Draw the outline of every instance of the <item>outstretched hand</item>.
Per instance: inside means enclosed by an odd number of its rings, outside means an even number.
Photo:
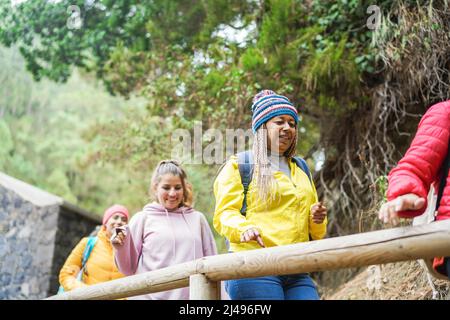
[[[410,193],[399,197],[382,205],[379,211],[378,217],[385,223],[390,223],[395,226],[399,223],[399,219],[398,214],[399,211],[416,210],[422,209],[426,203],[426,199],[420,197],[415,194]]]

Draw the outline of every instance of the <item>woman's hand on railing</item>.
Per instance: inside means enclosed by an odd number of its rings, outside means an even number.
[[[110,240],[112,244],[123,245],[125,241],[127,235],[126,228],[124,227],[117,227],[119,228],[115,228],[114,232]]]
[[[248,242],[253,240],[257,242],[261,247],[265,248],[265,246],[259,231],[255,228],[250,228],[241,234],[240,242]]]
[[[322,202],[317,202],[319,203],[315,203],[311,208],[311,214],[313,222],[317,224],[321,224],[325,219],[325,218],[327,215],[327,209],[323,204]]]

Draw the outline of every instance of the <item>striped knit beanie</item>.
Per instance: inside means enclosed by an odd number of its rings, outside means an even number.
[[[257,129],[263,124],[269,120],[277,116],[282,115],[289,115],[293,117],[297,125],[298,121],[298,114],[296,109],[286,96],[277,95],[274,91],[268,90],[263,90],[255,95],[253,99],[252,110],[253,115],[252,118],[252,127],[253,133],[256,133]]]

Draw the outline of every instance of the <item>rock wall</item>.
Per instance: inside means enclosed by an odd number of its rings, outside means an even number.
[[[0,299],[40,299],[46,297],[49,289],[50,272],[52,264],[59,209],[58,205],[40,208],[25,200],[13,192],[0,186],[0,272]]]
[[[13,299],[42,299],[56,293],[59,286],[58,275],[61,268],[69,254],[82,237],[89,235],[101,222],[101,218],[67,203],[62,199],[0,173],[0,300]]]

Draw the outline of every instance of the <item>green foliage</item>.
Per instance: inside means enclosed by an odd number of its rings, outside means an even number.
[[[205,83],[205,89],[209,90],[209,93],[213,96],[217,96],[219,93],[224,87],[227,81],[227,79],[225,75],[221,73],[217,70],[213,70],[207,74],[204,81]]]
[[[354,69],[353,66],[345,67],[352,62],[350,58],[350,63],[344,63],[344,66],[341,63],[344,55],[346,39],[342,39],[338,45],[331,43],[322,51],[316,51],[306,62],[303,70],[303,78],[305,79],[307,88],[313,91],[323,91],[332,88],[338,88],[340,80],[344,80],[347,76],[344,69]],[[354,84],[354,79],[349,80]]]
[[[318,51],[307,60],[302,71],[302,78],[304,79],[306,87],[311,93],[318,94],[318,106],[328,111],[331,111],[337,114],[342,114],[357,107],[358,96],[356,95],[358,91],[354,89],[359,87],[359,72],[352,52],[345,49],[346,39],[344,38],[337,44],[330,43],[327,48],[322,51]],[[347,100],[345,104],[341,103],[345,97]]]
[[[267,2],[266,6],[270,8],[270,12],[264,16],[260,30],[260,35],[258,41],[258,45],[263,48],[276,51],[278,47],[283,45],[287,42],[289,33],[289,23],[292,16],[290,13],[291,5],[292,0],[272,0]]]
[[[65,142],[55,150],[56,139],[47,138],[38,144],[17,134],[14,138],[32,151],[34,156],[67,168],[55,173],[42,164],[37,171],[49,177],[61,177],[49,184],[51,190],[70,190],[88,208],[98,208],[105,197],[96,197],[108,189],[89,180],[85,173],[96,173],[108,182],[108,169],[117,168],[130,174],[128,168],[148,174],[159,159],[170,157],[170,135],[177,127],[192,130],[195,121],[201,121],[205,128],[249,128],[251,116],[250,111],[251,98],[259,89],[268,88],[286,95],[298,104],[303,120],[300,125],[299,153],[307,154],[320,138],[317,118],[308,116],[319,114],[339,116],[357,107],[361,73],[370,70],[372,59],[367,47],[370,40],[367,29],[360,27],[367,19],[363,1],[316,1],[308,3],[291,0],[251,1],[146,1],[124,0],[87,4],[83,0],[52,3],[29,1],[12,8],[7,4],[0,4],[0,41],[8,46],[16,44],[25,58],[28,68],[38,80],[44,77],[59,81],[68,80],[74,66],[96,73],[110,91],[128,98],[135,94],[146,99],[146,110],[127,109],[116,105],[104,109],[105,102],[75,91],[59,98],[48,95],[27,98],[38,116],[43,117],[35,108],[43,108],[53,116],[43,120],[41,125],[49,128],[46,133]],[[219,29],[240,30],[254,24],[256,32],[248,32],[246,43],[238,44],[214,34]],[[76,5],[81,9],[83,24],[80,29],[68,29],[68,5]],[[27,120],[21,120],[25,132],[35,131],[42,136],[45,130],[34,128]],[[122,183],[133,190],[146,185],[142,176],[136,184]],[[89,110],[95,110],[100,117],[86,118]],[[76,104],[81,105],[81,113],[69,111]],[[116,119],[109,119],[114,110],[121,110]],[[126,195],[124,191],[110,191],[105,193]],[[13,156],[29,154],[20,149]],[[205,202],[201,207],[210,210]],[[56,187],[58,179],[63,186]],[[25,104],[17,100],[16,106]],[[70,132],[62,128],[75,128]],[[83,183],[89,186],[85,192]],[[126,180],[125,173],[119,177]]]
[[[304,116],[300,113],[299,117],[300,121],[298,127],[298,137],[297,150],[298,154],[302,156],[306,156],[314,150],[313,146],[319,141],[320,137],[320,131],[316,124],[310,121],[306,121]],[[315,164],[312,160],[310,164],[311,168],[315,167]]]
[[[67,79],[71,64],[95,71],[110,91],[127,97],[133,92],[148,99],[148,110],[153,115],[167,117],[182,113],[182,119],[174,118],[174,125],[188,128],[192,127],[192,121],[200,120],[207,125],[226,127],[234,126],[245,127],[249,117],[249,100],[259,89],[268,88],[281,92],[294,100],[307,101],[309,113],[323,112],[336,115],[357,107],[361,73],[374,71],[374,55],[368,49],[371,31],[364,27],[367,17],[365,10],[370,2],[353,0],[301,2],[293,0],[249,1],[162,1],[146,1],[124,0],[103,2],[103,6],[96,3],[88,6],[81,0],[69,3],[79,6],[82,12],[83,25],[80,29],[68,30],[67,0],[52,4],[26,2],[9,11],[7,4],[0,7],[5,19],[0,30],[0,41],[8,45],[18,43],[34,75],[38,78],[46,76],[56,80]],[[249,41],[242,46],[216,36],[214,32],[225,26],[233,30],[243,29],[255,23],[257,31],[248,34]],[[40,19],[30,19],[31,12],[42,11]],[[389,6],[389,1],[382,1],[381,5]],[[301,92],[301,96],[290,96]]]
[[[124,202],[137,211],[147,199],[146,192],[152,169],[160,159],[171,157],[170,137],[174,130],[183,128],[192,132],[195,122],[200,121],[205,129],[249,128],[251,121],[251,97],[261,89],[271,89],[289,97],[299,109],[302,120],[299,125],[299,154],[308,155],[332,141],[337,144],[325,149],[327,161],[341,157],[337,132],[331,132],[329,122],[344,123],[349,115],[364,113],[371,102],[366,90],[372,77],[376,77],[380,67],[377,57],[380,50],[372,45],[373,32],[366,27],[367,8],[373,2],[358,0],[323,0],[319,1],[273,0],[264,1],[218,0],[195,1],[191,0],[126,0],[104,1],[64,0],[59,2],[27,1],[13,8],[7,0],[0,3],[0,42],[8,46],[17,46],[35,79],[69,80],[67,91],[43,81],[39,87],[16,65],[0,73],[1,114],[6,120],[0,127],[0,136],[9,143],[0,153],[0,164],[5,171],[74,200],[82,206],[98,212],[111,202]],[[198,208],[206,213],[212,213],[211,186],[214,169],[206,166],[188,167],[196,192]],[[135,96],[145,99],[145,107],[106,96],[91,82],[85,86],[80,83],[94,74],[110,92],[131,99]],[[78,29],[68,29],[68,5],[77,5],[81,10],[83,25]],[[239,42],[218,34],[221,29],[230,33],[246,30],[245,40]],[[397,2],[385,0],[376,2],[385,14]],[[5,51],[0,65],[11,65],[8,61],[18,61]],[[395,37],[396,29],[391,26],[383,37]],[[404,1],[423,5],[425,1]],[[429,39],[424,39],[424,46],[430,45]]]
[[[204,3],[192,0],[167,1],[163,0],[149,1],[125,0],[90,2],[83,0],[63,0],[58,2],[36,1],[27,1],[12,7],[9,1],[0,2],[0,42],[8,46],[17,44],[27,63],[27,68],[37,80],[46,77],[56,81],[65,81],[69,78],[72,66],[93,69],[101,79],[105,72],[104,68],[116,50],[125,47],[133,52],[153,51],[161,55],[168,46],[175,45],[187,51],[191,51],[194,44],[201,44],[198,39],[205,39],[219,24],[233,21],[242,10],[247,11],[253,6],[251,2],[233,1],[208,1]],[[77,11],[73,14],[68,10],[70,6],[77,6]],[[82,21],[81,26],[76,25],[73,21]],[[219,7],[222,12],[216,12]]]
[[[387,199],[388,178],[387,176],[380,176],[376,179],[375,183],[376,189],[379,195],[379,196],[382,200],[382,202],[385,202]]]
[[[11,133],[8,124],[4,121],[0,119],[0,141],[2,141],[2,147],[0,151],[0,152],[3,158],[4,157],[10,153],[13,150],[14,146]]]
[[[57,190],[58,195],[59,195],[66,200],[73,203],[77,203],[76,196],[72,192],[69,179],[65,172],[59,168],[55,168],[50,174],[47,179],[46,183],[46,187],[50,190]]]
[[[102,213],[106,205],[124,200],[129,200],[139,193],[137,189],[141,187],[140,180],[133,183],[128,182],[131,176],[125,170],[118,174],[116,167],[95,162],[88,164],[87,160],[90,154],[95,152],[98,147],[98,139],[93,138],[90,143],[82,137],[83,132],[100,122],[111,121],[122,116],[121,112],[144,110],[142,107],[133,109],[121,99],[111,97],[98,88],[98,84],[82,79],[78,74],[74,74],[67,84],[63,86],[46,81],[35,84],[25,72],[22,60],[12,49],[8,50],[0,48],[1,65],[0,74],[0,87],[6,92],[27,92],[27,99],[15,99],[13,106],[9,100],[9,95],[0,95],[1,112],[5,115],[0,120],[0,140],[2,144],[0,151],[0,170],[10,175],[42,188],[93,212]],[[145,196],[145,186],[138,202],[136,199],[125,203],[135,210],[141,207]],[[124,187],[126,184],[133,192],[130,196]]]
[[[250,47],[242,54],[240,62],[242,66],[244,71],[249,72],[255,72],[259,69],[264,67],[264,58],[260,52],[260,51],[255,48]]]

